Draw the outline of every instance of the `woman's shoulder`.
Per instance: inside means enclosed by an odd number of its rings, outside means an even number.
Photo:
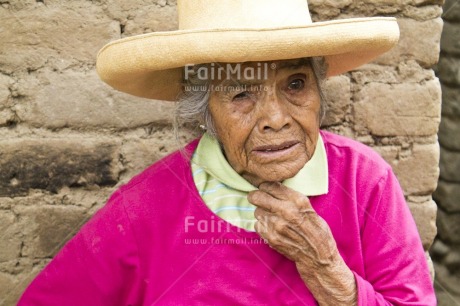
[[[349,172],[353,167],[356,171],[363,172],[371,171],[375,175],[379,174],[384,175],[390,171],[391,171],[391,166],[372,148],[360,142],[353,139],[326,131],[320,131],[325,145],[329,163],[329,165],[334,165],[338,164],[347,166]]]
[[[190,160],[192,155],[198,144],[199,139],[195,139],[182,148],[173,152],[157,161],[141,172],[133,177],[125,184],[121,186],[118,190],[123,193],[129,192],[130,190],[149,187],[160,187],[158,185],[171,184],[175,181],[184,181],[184,175],[190,167]]]
[[[381,156],[370,147],[358,141],[351,138],[330,132],[329,131],[321,130],[321,135],[325,144],[331,146],[348,150],[356,154],[360,154],[369,155],[370,158],[378,158]]]
[[[126,214],[128,220],[137,227],[141,227],[155,218],[161,218],[182,208],[186,203],[176,200],[177,198],[184,197],[191,188],[193,181],[190,168],[190,159],[199,140],[194,140],[181,149],[174,152],[156,162],[134,177],[128,182],[118,188],[111,196],[108,201],[101,210],[110,216],[117,213],[122,214]],[[170,210],[158,209],[168,203]]]

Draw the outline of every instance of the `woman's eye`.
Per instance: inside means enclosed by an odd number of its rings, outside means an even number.
[[[250,92],[244,91],[246,92],[242,92],[238,94],[233,97],[233,100],[241,100],[246,99],[250,96],[249,93]]]
[[[305,82],[304,80],[300,79],[295,79],[289,84],[288,88],[291,90],[300,90],[304,88]]]

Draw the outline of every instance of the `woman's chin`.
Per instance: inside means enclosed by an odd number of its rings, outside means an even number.
[[[251,184],[257,187],[264,182],[281,182],[285,180],[293,177],[302,169],[306,162],[304,163],[299,163],[298,161],[294,164],[291,163],[286,165],[282,164],[279,164],[271,167],[266,165],[261,165],[253,175],[243,175]]]

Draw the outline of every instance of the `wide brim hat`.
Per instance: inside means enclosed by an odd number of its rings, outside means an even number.
[[[399,38],[399,28],[395,18],[389,17],[356,18],[319,22],[312,22],[307,0],[178,0],[179,29],[177,31],[155,32],[126,38],[111,42],[100,50],[97,57],[97,72],[102,80],[117,90],[141,97],[160,100],[175,101],[182,91],[182,82],[185,66],[206,63],[226,63],[259,62],[321,56],[325,58],[328,66],[327,76],[331,76],[343,73],[369,62],[395,45]]]

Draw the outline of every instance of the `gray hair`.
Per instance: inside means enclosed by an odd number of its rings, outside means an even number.
[[[209,107],[209,101],[211,84],[212,80],[200,78],[198,74],[199,69],[203,68],[209,68],[212,64],[201,64],[193,66],[192,72],[188,74],[187,80],[184,79],[182,84],[183,90],[179,96],[176,106],[173,124],[175,133],[177,138],[180,127],[185,125],[188,126],[190,125],[196,127],[200,126],[206,130],[211,135],[217,138],[216,132],[210,112]],[[303,58],[310,63],[316,78],[321,100],[319,117],[320,121],[320,126],[326,112],[326,102],[324,93],[322,87],[327,74],[328,67],[324,57]]]

